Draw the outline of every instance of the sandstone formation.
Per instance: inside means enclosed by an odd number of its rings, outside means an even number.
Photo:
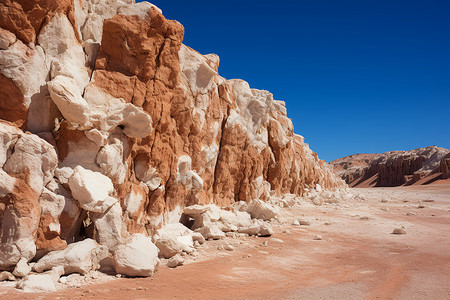
[[[408,151],[392,151],[381,154],[358,154],[338,159],[330,163],[333,167],[335,172],[352,187],[396,186],[418,184],[426,184],[439,179],[446,179],[450,178],[450,150],[434,146],[430,146],[425,148],[420,148]]]
[[[261,220],[276,218],[276,209],[266,203],[277,197],[286,206],[299,196],[318,197],[314,190],[344,188],[345,184],[306,144],[301,136],[294,134],[292,122],[287,116],[284,102],[275,100],[270,92],[252,89],[243,80],[227,80],[218,74],[219,57],[213,54],[203,55],[182,44],[185,29],[177,22],[166,19],[158,8],[148,2],[136,3],[132,0],[101,1],[87,0],[17,0],[0,0],[0,270],[13,271],[18,263],[16,275],[27,277],[29,261],[37,261],[32,270],[39,273],[63,265],[63,274],[77,272],[82,274],[101,267],[101,260],[118,272],[132,276],[150,276],[159,264],[157,251],[164,256],[190,251],[194,243],[200,243],[209,238],[220,238],[226,231],[240,231],[258,235],[271,235],[271,228]],[[161,238],[157,231],[165,225],[183,220],[192,227],[182,234]],[[35,277],[24,278],[24,287],[34,285]],[[240,202],[239,208],[232,211],[220,209]]]

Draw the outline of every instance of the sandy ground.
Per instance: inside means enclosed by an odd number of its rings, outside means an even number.
[[[26,294],[13,289],[11,284],[0,287],[0,298],[17,299],[186,299],[450,299],[450,183],[416,187],[390,188],[351,189],[352,193],[360,197],[336,204],[329,204],[318,207],[306,202],[284,210],[279,222],[273,224],[275,233],[272,237],[264,238],[241,237],[209,242],[200,248],[194,257],[190,257],[185,265],[172,270],[162,265],[153,278],[130,278],[110,279],[102,284],[99,278],[89,285],[75,286],[50,294]],[[291,226],[294,219],[308,220],[311,226]],[[391,235],[394,228],[405,227],[406,235]],[[234,251],[218,250],[225,242],[233,245]],[[315,240],[315,235],[321,235],[322,240]]]

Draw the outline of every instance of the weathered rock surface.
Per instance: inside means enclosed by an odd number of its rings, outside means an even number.
[[[78,272],[83,274],[97,268],[100,259],[114,257],[116,271],[131,276],[150,276],[157,266],[158,249],[146,236],[151,236],[162,245],[170,245],[169,253],[190,252],[194,242],[202,243],[205,238],[222,238],[225,232],[255,227],[258,235],[271,235],[271,228],[250,218],[270,219],[276,217],[276,207],[267,203],[273,198],[282,199],[283,206],[293,205],[296,197],[308,194],[319,185],[326,190],[342,188],[346,185],[309,147],[301,136],[294,134],[292,122],[287,116],[284,102],[275,100],[270,92],[252,89],[243,80],[227,80],[218,74],[219,57],[213,54],[203,55],[182,44],[185,29],[178,22],[167,20],[156,6],[145,2],[136,4],[133,0],[29,1],[0,0],[0,270],[13,271],[20,259],[20,265],[39,258],[34,268],[39,272],[63,265],[66,273]],[[182,234],[154,234],[165,225],[179,222],[188,215],[194,223]],[[220,210],[239,201],[249,203],[250,210]],[[127,251],[137,254],[134,258]]]
[[[159,264],[158,253],[158,248],[152,243],[151,239],[141,234],[134,234],[128,242],[119,246],[114,255],[115,269],[118,274],[124,274],[128,276],[151,276],[156,270]]]
[[[335,172],[351,186],[356,187],[393,186],[420,184],[426,184],[439,179],[445,179],[450,178],[450,150],[434,146],[430,146],[425,148],[420,148],[408,151],[392,151],[381,154],[359,154],[353,155],[336,160],[330,163],[333,167]]]
[[[67,274],[76,273],[85,274],[91,270],[97,270],[100,266],[100,261],[108,256],[108,252],[106,247],[102,245],[98,245],[93,239],[86,239],[80,242],[70,244],[65,250],[55,251],[51,252],[40,259],[33,267],[35,271],[42,272],[63,265],[66,276]]]

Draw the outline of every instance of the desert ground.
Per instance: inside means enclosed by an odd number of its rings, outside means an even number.
[[[272,223],[275,233],[272,237],[230,236],[222,240],[209,241],[200,247],[193,256],[189,256],[183,266],[171,269],[163,264],[152,278],[119,278],[93,273],[88,283],[78,275],[71,275],[72,286],[53,293],[27,294],[14,289],[14,283],[3,284],[0,290],[0,298],[17,299],[182,299],[450,299],[450,181],[442,181],[431,185],[389,188],[350,189],[354,197],[338,203],[316,206],[308,201],[283,210],[278,220]],[[403,228],[407,234],[396,235],[392,233],[395,228]],[[305,222],[310,225],[293,225],[295,220]],[[233,249],[227,251],[225,245],[231,245]]]

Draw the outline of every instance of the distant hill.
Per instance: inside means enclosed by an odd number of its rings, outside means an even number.
[[[334,171],[352,187],[371,187],[382,186],[386,187],[408,185],[416,185],[427,184],[440,179],[446,179],[450,178],[450,150],[434,146],[430,146],[425,148],[420,148],[408,151],[392,151],[380,154],[355,154],[335,160],[330,163]]]

